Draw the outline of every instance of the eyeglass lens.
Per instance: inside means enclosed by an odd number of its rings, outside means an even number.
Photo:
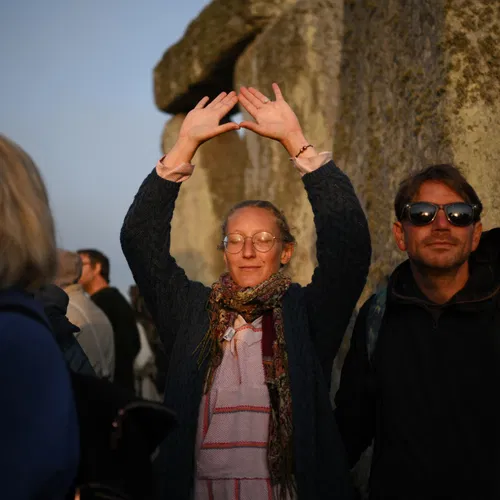
[[[238,233],[232,233],[227,235],[224,239],[224,244],[225,250],[229,253],[238,253],[243,249],[244,243],[247,238],[250,238],[255,249],[260,252],[267,252],[274,246],[275,238],[271,233],[265,232],[259,232],[250,237],[245,237]]]
[[[470,225],[473,221],[474,214],[472,206],[466,203],[460,202],[443,205],[443,208],[448,221],[453,225],[463,227]],[[414,225],[421,226],[431,223],[435,218],[440,207],[439,205],[436,205],[429,202],[418,202],[410,204],[408,213],[409,219]]]

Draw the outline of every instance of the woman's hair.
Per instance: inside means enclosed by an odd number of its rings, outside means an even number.
[[[240,209],[250,207],[261,208],[269,211],[275,216],[280,232],[280,237],[283,243],[294,244],[296,243],[295,237],[291,234],[291,230],[287,220],[283,212],[278,209],[275,205],[268,201],[258,200],[247,200],[234,205],[228,212],[221,226],[222,237],[221,238],[221,243],[217,246],[220,250],[224,249],[223,241],[227,233],[227,227],[229,219],[234,213]]]
[[[45,187],[38,170],[32,159],[17,145],[0,134],[0,289],[16,286],[31,291],[51,282],[56,270],[57,263],[54,224]]]

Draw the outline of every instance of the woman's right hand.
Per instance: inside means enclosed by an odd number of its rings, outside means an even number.
[[[184,163],[190,163],[199,146],[208,140],[221,134],[229,131],[239,129],[239,125],[233,122],[220,125],[220,120],[235,106],[238,101],[237,94],[233,91],[228,94],[225,92],[220,93],[212,102],[207,105],[209,98],[205,97],[187,114],[181,126],[178,138],[175,144],[162,161],[163,165],[168,168],[174,168]]]
[[[235,106],[238,101],[237,94],[233,91],[228,94],[225,92],[220,93],[213,101],[208,104],[209,98],[205,97],[199,101],[195,108],[187,114],[182,124],[179,134],[179,141],[192,144],[196,148],[206,141],[214,137],[226,132],[239,129],[239,125],[233,122],[220,125],[220,120]]]

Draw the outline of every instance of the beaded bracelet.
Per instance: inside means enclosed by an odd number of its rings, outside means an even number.
[[[311,147],[313,147],[313,145],[309,144],[304,146],[300,149],[300,150],[295,157],[296,158],[300,157],[298,156],[300,155],[307,149]]]

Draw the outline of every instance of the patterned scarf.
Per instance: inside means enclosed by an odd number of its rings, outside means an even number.
[[[269,424],[269,439],[267,453],[270,475],[273,486],[277,486],[279,499],[286,499],[288,494],[291,498],[296,488],[293,476],[292,408],[288,366],[288,359],[285,341],[281,299],[291,284],[290,278],[279,272],[253,288],[242,288],[236,285],[228,273],[222,274],[218,281],[213,284],[208,303],[208,310],[210,318],[210,327],[199,347],[199,366],[208,356],[208,369],[205,382],[204,393],[208,393],[212,386],[216,369],[220,366],[223,356],[223,335],[239,314],[249,323],[263,315],[263,358],[265,381],[269,391],[271,407],[271,416]]]

